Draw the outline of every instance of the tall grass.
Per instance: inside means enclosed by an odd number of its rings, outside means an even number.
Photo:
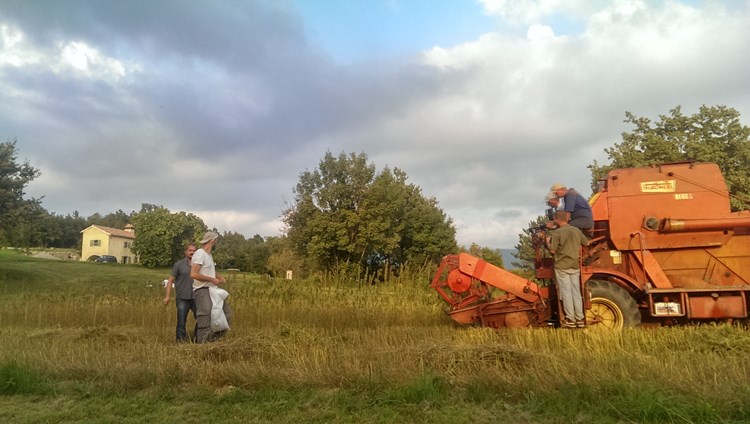
[[[375,407],[379,418],[415,413],[426,422],[436,420],[435,410],[448,422],[462,422],[461,416],[489,422],[503,416],[530,422],[740,422],[750,419],[750,334],[744,329],[725,325],[676,328],[632,329],[617,333],[593,330],[520,329],[503,331],[455,326],[443,313],[440,301],[424,282],[353,285],[315,281],[264,281],[249,275],[228,284],[236,319],[227,338],[206,346],[174,343],[175,305],[163,306],[160,281],[167,276],[167,270],[146,270],[141,267],[43,261],[0,253],[0,388],[0,396],[17,394],[94,396],[104,394],[120,396],[164,391],[189,394],[198,391],[220,397],[239,396],[239,402],[249,402],[261,393],[285,393],[284,400],[303,395],[321,401],[337,415]],[[466,403],[465,411],[454,402]]]

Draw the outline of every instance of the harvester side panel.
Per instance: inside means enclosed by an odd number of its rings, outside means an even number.
[[[735,236],[724,245],[716,248],[664,250],[652,252],[659,264],[675,287],[700,288],[715,286],[728,286],[733,287],[750,285],[750,236]]]
[[[658,231],[643,229],[645,219],[652,218],[657,221],[669,218],[676,218],[682,220],[692,220],[726,218],[730,216],[727,188],[718,166],[710,163],[670,164],[658,166],[615,170],[610,172],[607,179],[609,227],[611,241],[618,250],[661,249],[694,247],[719,246],[727,242],[733,234],[720,230],[680,233],[662,233]]]

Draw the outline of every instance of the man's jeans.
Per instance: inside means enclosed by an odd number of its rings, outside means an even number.
[[[176,337],[177,342],[184,342],[192,340],[188,336],[186,329],[187,316],[189,311],[192,311],[194,318],[196,317],[196,307],[194,299],[187,300],[181,299],[176,299],[177,314]],[[197,328],[197,323],[196,328],[193,333],[192,338],[194,339]]]

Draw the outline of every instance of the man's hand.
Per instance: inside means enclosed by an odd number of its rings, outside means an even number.
[[[169,304],[170,300],[170,296],[166,296],[165,298],[164,296],[163,302],[165,306]]]

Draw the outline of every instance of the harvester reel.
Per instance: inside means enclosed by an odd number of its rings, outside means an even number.
[[[453,293],[463,293],[467,291],[471,288],[472,282],[472,278],[466,275],[456,268],[450,271],[447,277],[447,284]]]

